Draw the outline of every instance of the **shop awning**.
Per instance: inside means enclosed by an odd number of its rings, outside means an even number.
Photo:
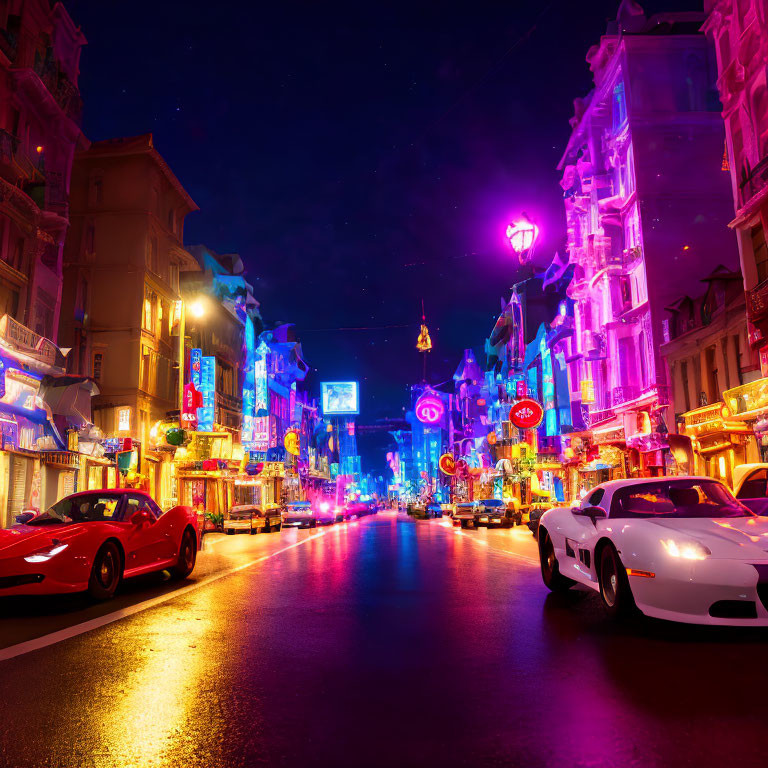
[[[94,381],[85,377],[71,376],[53,376],[47,375],[42,378],[40,393],[51,410],[54,420],[59,428],[64,431],[69,428],[79,429],[92,423],[91,397],[99,393],[98,387]]]

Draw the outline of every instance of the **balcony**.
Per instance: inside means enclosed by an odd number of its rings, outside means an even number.
[[[33,70],[65,115],[80,125],[82,117],[82,100],[78,90],[65,73],[61,71],[49,55],[43,58],[36,54]]]
[[[633,386],[619,386],[621,387],[616,387],[612,390],[611,397],[613,407],[616,407],[626,402],[636,399],[640,393],[638,388]]]
[[[746,292],[747,312],[750,321],[754,322],[762,319],[768,315],[768,280],[765,280],[752,289]]]
[[[41,161],[40,156],[32,157],[24,149],[19,139],[7,131],[0,129],[0,174],[15,184],[20,180],[33,182],[43,180],[45,176]]]
[[[768,184],[768,156],[766,156],[751,170],[747,163],[742,170],[742,177],[739,185],[740,191],[740,206],[743,207],[757,194],[763,190]]]

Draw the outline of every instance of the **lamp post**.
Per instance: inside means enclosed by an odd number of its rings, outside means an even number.
[[[521,264],[525,264],[531,259],[539,233],[539,229],[524,213],[521,218],[509,224],[506,230],[506,237],[513,251],[516,253]]]
[[[178,381],[178,396],[180,427],[181,425],[181,414],[183,410],[185,379],[185,347],[186,325],[186,316],[187,306],[185,301],[182,298],[179,302],[180,306],[179,321],[179,336],[178,359],[179,374]],[[192,302],[188,308],[192,315],[197,319],[202,318],[205,314],[205,304],[199,299]]]

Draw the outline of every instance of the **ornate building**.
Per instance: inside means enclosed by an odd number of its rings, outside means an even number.
[[[571,136],[560,164],[566,209],[568,256],[575,269],[568,293],[575,303],[573,336],[567,343],[567,362],[572,395],[582,419],[574,418],[574,427],[587,431],[593,445],[626,449],[627,462],[608,468],[617,473],[655,474],[664,470],[670,385],[659,355],[665,307],[683,293],[692,280],[707,275],[720,263],[735,269],[737,254],[727,229],[730,199],[727,175],[720,169],[724,135],[715,89],[715,62],[700,27],[704,17],[695,13],[662,14],[647,18],[638,3],[625,0],[600,41],[586,54],[595,83],[589,96],[576,100]],[[615,459],[617,451],[605,451]]]
[[[87,42],[62,5],[44,0],[11,0],[0,4],[0,316],[6,314],[40,336],[56,341],[62,282],[62,255],[65,236],[69,225],[68,190],[75,148],[86,144],[80,129],[82,105],[77,85],[81,47]]]

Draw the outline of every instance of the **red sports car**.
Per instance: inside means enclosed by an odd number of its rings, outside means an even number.
[[[194,569],[200,536],[197,515],[190,507],[176,506],[164,514],[147,493],[129,489],[111,489],[77,493],[66,497],[25,523],[0,531],[0,595],[41,594],[87,591],[95,599],[104,600],[113,596],[121,579],[167,569],[180,579],[188,576]]]

